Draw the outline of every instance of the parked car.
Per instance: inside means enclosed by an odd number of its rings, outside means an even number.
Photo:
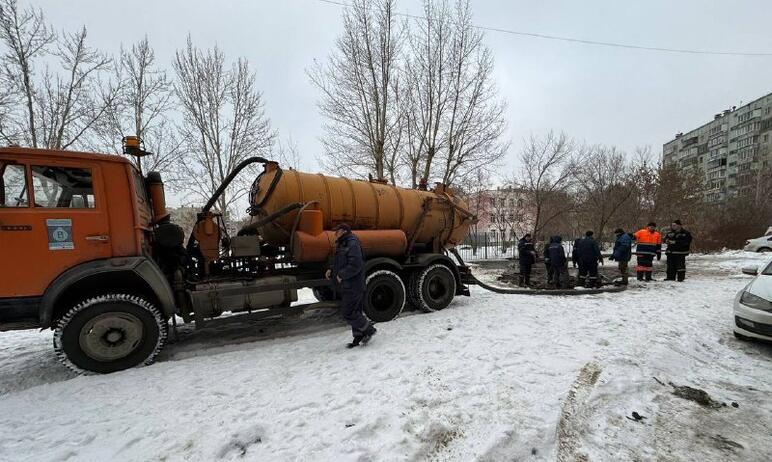
[[[742,269],[742,273],[756,276],[746,287],[736,295],[734,305],[734,333],[737,338],[745,340],[753,338],[772,341],[772,261],[761,267],[747,267]]]
[[[756,252],[772,252],[772,227],[770,227],[764,236],[758,238],[747,240],[744,249],[745,251]]]

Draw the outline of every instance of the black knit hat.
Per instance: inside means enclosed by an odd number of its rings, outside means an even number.
[[[593,236],[594,232],[590,230],[588,230],[587,232],[586,230],[585,236],[589,237],[592,236]]]
[[[677,219],[673,221],[673,223],[679,226],[682,226],[681,220]]]
[[[349,224],[345,223],[340,223],[333,229],[336,231],[341,230],[345,232],[349,232],[351,231],[351,227]]]
[[[622,228],[618,228],[614,230],[614,234],[624,234],[624,230]]]
[[[650,222],[647,224],[647,228],[648,226],[655,227],[656,227],[656,223],[654,222]]]

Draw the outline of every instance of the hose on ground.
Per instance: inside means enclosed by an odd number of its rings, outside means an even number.
[[[474,284],[494,293],[505,294],[528,295],[551,295],[555,296],[590,295],[604,293],[608,293],[621,292],[627,289],[626,285],[615,286],[606,288],[600,288],[580,290],[570,289],[511,289],[493,286],[484,283],[471,274],[471,270],[466,272],[465,277],[470,284]],[[453,248],[449,250],[457,259],[462,266],[466,266],[457,250]],[[599,274],[601,278],[609,281],[609,279],[603,275]]]
[[[568,296],[575,295],[590,295],[604,293],[622,292],[628,287],[624,285],[605,288],[598,288],[581,290],[569,289],[511,289],[493,286],[482,282],[471,274],[468,274],[467,278],[471,279],[470,283],[475,284],[489,291],[501,294],[534,295]]]

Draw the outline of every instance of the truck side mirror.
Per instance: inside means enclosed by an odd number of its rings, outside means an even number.
[[[741,269],[742,273],[747,275],[756,276],[758,273],[758,267],[756,266],[748,266]]]

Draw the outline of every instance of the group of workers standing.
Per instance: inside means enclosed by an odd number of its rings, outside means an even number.
[[[654,222],[650,222],[643,228],[634,233],[626,233],[621,227],[613,231],[616,237],[611,259],[617,262],[622,284],[628,284],[628,265],[634,253],[636,257],[636,275],[638,281],[652,281],[653,259],[661,260],[663,239]],[[604,262],[598,241],[595,240],[593,231],[587,231],[584,237],[575,240],[571,254],[571,261],[574,267],[578,269],[577,284],[586,287],[599,287],[601,283],[598,273],[598,265]],[[686,270],[685,258],[689,253],[692,240],[691,233],[683,227],[680,220],[674,220],[665,236],[667,263],[667,273],[666,280],[684,281]],[[548,285],[557,288],[567,287],[567,267],[568,261],[561,236],[552,236],[543,249],[544,261],[548,278]],[[520,272],[519,286],[529,286],[532,267],[539,258],[531,234],[527,234],[518,241]],[[636,247],[632,250],[634,242]]]

